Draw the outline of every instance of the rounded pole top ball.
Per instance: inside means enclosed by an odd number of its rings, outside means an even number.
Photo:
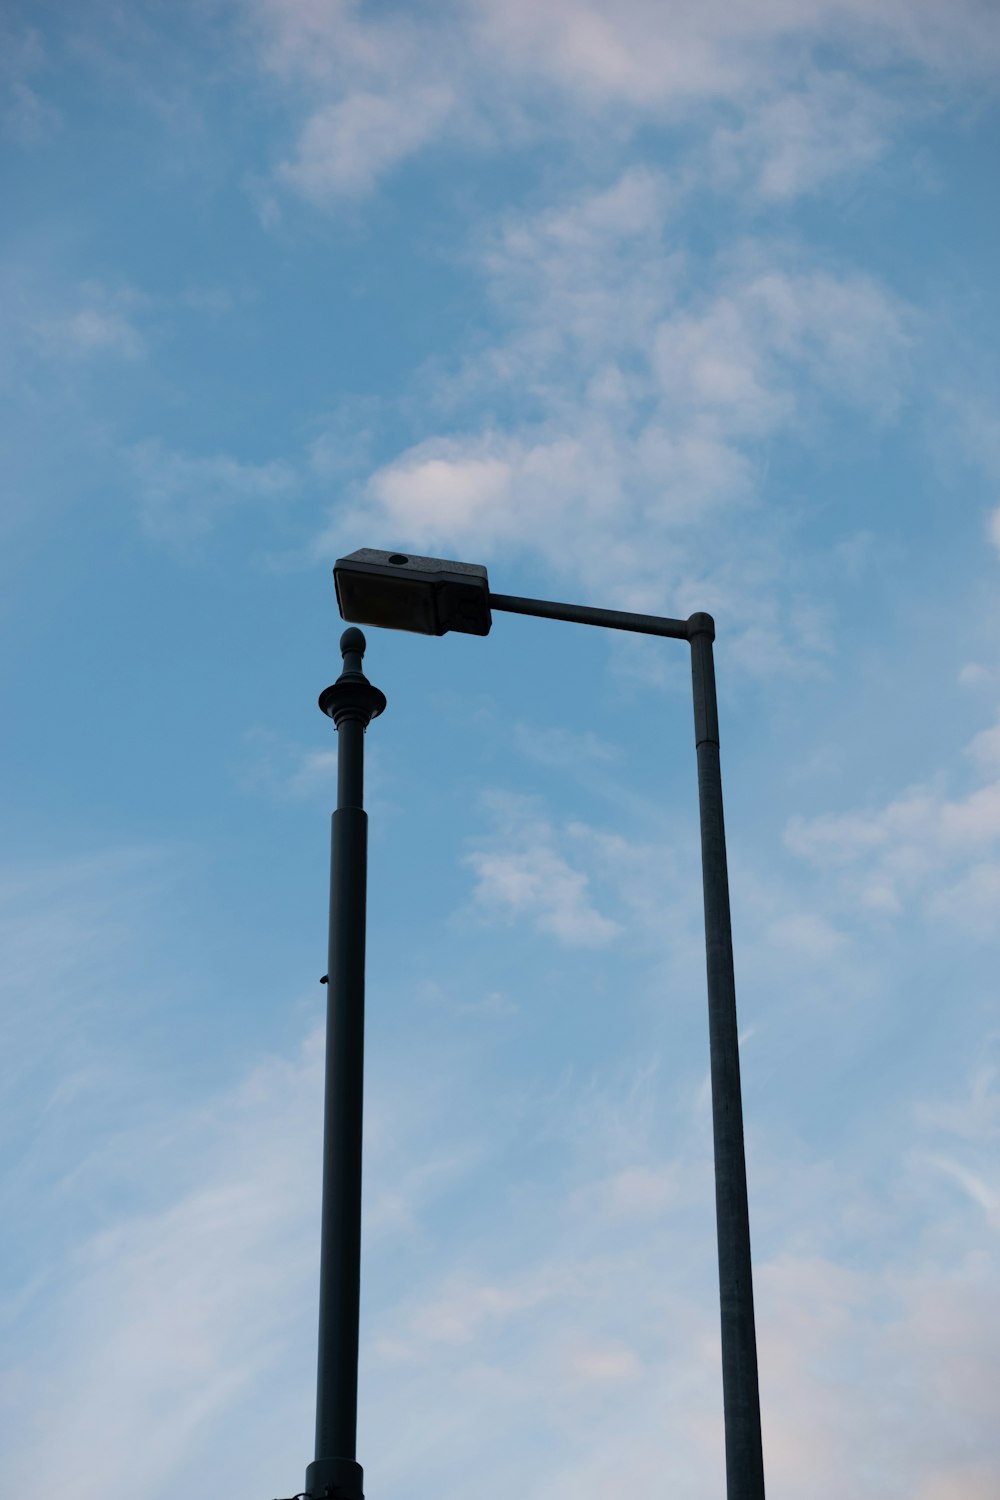
[[[363,656],[366,648],[366,638],[361,630],[353,626],[344,631],[340,639],[340,649],[343,656],[349,653],[356,653]]]

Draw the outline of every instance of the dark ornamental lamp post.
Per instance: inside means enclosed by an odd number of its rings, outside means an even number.
[[[344,669],[338,680],[321,694],[318,705],[336,724],[338,736],[338,797],[332,821],[320,1281],[315,1458],[306,1471],[305,1494],[311,1500],[363,1500],[363,1471],[356,1457],[360,1271],[367,833],[367,815],[363,808],[364,733],[370,721],[385,709],[386,697],[368,681],[361,669],[366,640],[359,628],[348,628],[340,638]]]
[[[492,609],[688,641],[691,651],[704,896],[727,1485],[727,1500],[765,1500],[736,1005],[713,651],[715,628],[711,615],[696,612],[685,621],[491,593],[484,566],[363,548],[337,561],[334,571],[338,602],[345,621],[434,635],[455,631],[486,636],[492,628]],[[308,1495],[361,1500],[361,1470],[354,1460],[356,1405],[364,925],[365,815],[361,809],[361,763],[364,727],[386,702],[359,671],[364,642],[358,630],[344,634],[345,674],[319,701],[337,722],[340,741],[340,795],[335,816],[327,1068],[327,1091],[317,1459],[306,1474]]]

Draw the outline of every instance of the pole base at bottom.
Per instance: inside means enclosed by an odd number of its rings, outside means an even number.
[[[364,1500],[363,1489],[363,1469],[355,1460],[337,1458],[316,1459],[306,1470],[305,1493],[311,1500]]]

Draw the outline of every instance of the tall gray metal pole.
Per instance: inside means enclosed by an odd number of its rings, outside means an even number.
[[[715,624],[709,613],[694,613],[686,621],[489,593],[490,608],[685,640],[691,645],[704,893],[723,1377],[723,1392],[728,1500],[765,1500],[749,1225],[732,940],[720,762],[718,716],[713,653]]]
[[[696,613],[687,620],[692,656],[695,734],[698,768],[705,920],[720,1299],[723,1388],[728,1500],[764,1500],[764,1483],[736,1003],[720,761],[718,714],[713,654],[714,622],[710,614]]]
[[[367,815],[363,808],[364,733],[369,721],[384,710],[387,699],[363,676],[362,663],[366,642],[361,630],[350,628],[340,637],[345,671],[319,698],[320,709],[335,720],[338,733],[338,799],[332,822],[323,1174],[315,1459],[306,1470],[305,1492],[313,1500],[363,1500],[363,1470],[356,1460],[357,1395],[359,1332],[367,834]]]

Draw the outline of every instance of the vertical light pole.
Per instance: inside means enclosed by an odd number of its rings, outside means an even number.
[[[484,566],[364,548],[338,560],[333,571],[343,619],[432,635],[455,631],[486,636],[492,625],[491,609],[688,641],[691,650],[704,898],[719,1278],[727,1500],[765,1500],[735,986],[721,778],[718,717],[713,651],[715,625],[711,615],[699,612],[681,620],[492,593]]]
[[[721,1332],[724,1416],[728,1500],[764,1500],[764,1484],[748,1206],[734,968],[721,777],[718,715],[713,652],[714,622],[707,613],[695,613],[686,621],[691,651],[703,877]]]
[[[306,1470],[305,1493],[312,1500],[363,1500],[363,1470],[356,1457],[359,1328],[367,836],[367,816],[363,807],[364,735],[370,720],[385,710],[386,698],[366,678],[361,667],[366,644],[362,631],[350,627],[340,638],[345,669],[338,680],[321,694],[318,705],[336,724],[338,735],[338,798],[332,820],[319,1317],[315,1459]]]

